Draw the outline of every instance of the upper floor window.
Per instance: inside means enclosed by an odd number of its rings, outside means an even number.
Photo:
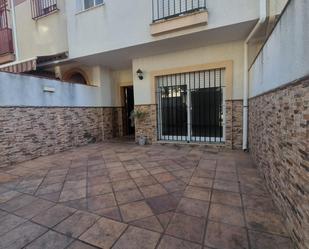
[[[31,4],[32,18],[35,19],[49,14],[50,13],[55,11],[58,10],[57,5],[57,0],[31,0]]]
[[[103,4],[104,1],[102,0],[78,0],[77,3],[77,10],[80,11],[89,9],[99,5]]]

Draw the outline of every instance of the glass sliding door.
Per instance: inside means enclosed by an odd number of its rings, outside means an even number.
[[[204,71],[172,75],[157,77],[158,127],[158,139],[163,140],[197,142],[224,142],[225,134],[224,135],[225,113],[224,98],[225,94],[224,79],[224,69],[218,69],[214,70]]]
[[[158,124],[160,139],[167,140],[186,141],[188,136],[187,109],[187,86],[181,82],[181,75],[176,76],[172,76],[160,77],[158,84],[158,107],[160,111],[158,114]]]

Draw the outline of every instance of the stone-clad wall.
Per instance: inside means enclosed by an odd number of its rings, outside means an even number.
[[[145,114],[147,115],[143,118],[138,120],[135,120],[135,136],[136,140],[142,136],[146,136],[149,143],[151,143],[157,141],[157,122],[156,105],[137,105],[139,106],[135,106],[135,110],[143,112],[147,113]]]
[[[116,137],[120,137],[123,135],[123,131],[122,112],[122,108],[120,107],[104,107],[106,108],[102,108],[103,112],[103,138],[104,140],[109,139],[111,139]]]
[[[226,102],[226,147],[233,149],[242,149],[242,134],[243,128],[242,130],[243,124],[242,125],[243,117],[243,101],[241,100],[230,100]]]
[[[242,116],[243,112],[242,107],[242,100],[234,100],[232,101],[226,101],[226,140],[225,144],[227,148],[238,149],[242,149]],[[135,127],[136,125],[136,140],[141,136],[147,136],[149,143],[157,141],[157,120],[156,105],[140,105],[135,107],[136,110],[142,111],[147,113],[146,117],[141,120],[136,120]]]
[[[43,107],[0,107],[0,167],[14,163],[29,160],[44,155],[48,155],[86,144],[97,142],[117,136],[121,131],[121,127],[116,122],[117,118],[114,117],[119,113],[118,108],[77,108],[62,107],[58,108],[54,107],[49,108]]]
[[[291,84],[271,92],[252,98],[249,103],[249,141],[251,154],[253,159],[260,169],[266,180],[268,187],[272,194],[277,205],[286,219],[287,226],[293,239],[299,247],[297,248],[306,249],[309,245],[309,150],[309,135],[308,131],[309,117],[309,78]]]

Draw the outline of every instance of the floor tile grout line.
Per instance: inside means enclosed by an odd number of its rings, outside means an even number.
[[[114,189],[113,182],[109,175],[109,171],[108,173],[108,177],[109,177],[111,181],[111,185],[113,192],[114,197],[117,207],[121,220],[121,222],[127,225],[126,229],[124,229],[123,233],[118,237],[116,241],[114,241],[113,245],[110,247],[112,248],[122,236],[128,229],[130,225],[128,223],[124,222],[124,219],[121,211],[120,206],[116,197],[116,193]],[[130,175],[129,174],[127,169],[123,164],[123,163],[119,157],[120,156],[116,155],[118,160],[125,169],[127,173],[131,180],[132,180]],[[106,161],[103,155],[103,159],[106,165]]]
[[[86,190],[85,196],[86,194],[86,207],[88,211],[88,183],[89,185],[88,177],[89,173],[88,160],[89,156],[88,156],[87,160],[87,164],[86,179],[86,188],[85,192]]]
[[[251,249],[252,248],[250,239],[248,226],[247,222],[245,209],[244,204],[243,197],[241,189],[241,184],[239,176],[238,166],[236,165],[236,161],[235,163],[236,171],[238,182],[239,194],[240,192],[241,205],[243,216],[245,228],[247,240],[248,242],[248,249]]]
[[[126,232],[129,228],[131,226],[129,224],[125,224],[127,225],[123,232],[119,235],[119,236],[113,243],[110,248],[111,249],[112,249],[121,238]]]
[[[47,231],[46,231],[39,236],[27,243],[23,246],[22,247],[21,249],[24,249],[25,248],[33,242],[34,242],[38,239],[39,239],[49,232],[50,230],[51,229],[47,229]]]
[[[112,182],[111,181],[111,185],[112,191],[116,205],[116,207],[120,216],[121,222],[125,222],[124,221],[120,208],[121,205],[125,205],[128,203],[122,204],[120,205],[117,199],[115,190],[114,189]]]
[[[65,234],[54,229],[55,227],[68,218],[72,216],[78,211],[80,211],[81,210],[77,210],[69,216],[65,218],[61,221],[52,227],[51,228],[36,222],[31,220],[32,219],[26,219],[26,223],[27,222],[31,222],[35,224],[45,228],[48,230],[50,230],[61,234],[71,238],[75,239],[74,237],[68,236]],[[285,236],[277,234],[265,232],[266,231],[253,230],[252,231],[260,232],[266,234],[283,237],[286,238],[290,238]],[[172,235],[167,235],[174,238],[181,239],[188,242],[195,243],[199,244],[199,243],[182,238]],[[95,223],[87,229],[89,230],[98,220],[102,218],[102,217],[98,215],[99,217]],[[15,213],[8,213],[16,216],[18,216],[17,217],[25,219],[25,218],[22,217],[14,214]],[[141,228],[148,231],[155,232],[155,231],[145,228]],[[128,223],[122,223],[130,226],[132,226],[137,227]],[[84,234],[87,230],[81,234],[77,239]],[[20,223],[20,225],[11,230],[11,231],[15,229],[21,225]],[[196,217],[196,216],[187,215],[193,217],[197,218]],[[164,235],[166,235],[165,233],[164,231]],[[147,216],[150,217],[152,216]],[[116,219],[115,221],[117,222]],[[228,223],[223,223],[226,224]],[[251,229],[249,229],[250,230],[251,232]],[[25,222],[24,223],[21,224],[24,224]],[[205,225],[206,227],[206,224]]]
[[[25,218],[14,213],[10,212],[9,213],[9,214],[17,216],[17,217],[25,219],[25,222],[24,222],[13,229],[10,230],[9,232],[10,232],[16,229],[27,222],[29,222],[44,228],[48,230],[41,235],[37,237],[30,242],[23,246],[22,248],[26,247],[27,246],[31,243],[37,239],[41,237],[45,234],[50,231],[53,231],[61,234],[66,236],[67,237],[71,237],[64,234],[53,229],[55,227],[62,222],[73,215],[73,214],[77,212],[79,210],[75,210],[72,214],[67,217],[63,219],[55,225],[51,227],[49,227],[43,224],[41,224],[33,220],[32,219],[40,214],[40,213],[35,216],[31,218]],[[48,210],[55,206],[55,205],[47,209]],[[0,236],[1,238],[3,235]],[[6,232],[5,234],[7,234]]]
[[[100,248],[94,245],[88,243],[84,241],[82,241],[78,239],[72,239],[74,240],[70,243],[64,248],[62,249],[69,249],[75,242],[79,242],[90,246],[96,249],[100,249]]]
[[[160,184],[166,191],[168,193],[164,195],[171,195],[173,193],[178,192],[180,191],[171,192],[168,191],[164,185],[165,184],[160,183],[147,169],[148,168],[145,168],[141,162],[140,163],[142,166],[149,174],[157,183],[158,184]],[[179,177],[173,175],[176,179],[181,181],[182,182],[186,184],[186,185],[185,189],[186,188],[188,184],[187,184],[181,179],[179,179]],[[164,168],[164,166],[160,166],[158,167],[163,167],[168,173],[173,174],[170,172],[177,171],[177,170],[170,171]],[[173,160],[172,161],[178,165],[179,165],[178,163]],[[182,168],[182,170],[186,170],[186,169],[181,166]],[[193,174],[193,172],[191,175],[191,179]],[[152,184],[148,186],[154,185],[155,184]],[[155,195],[154,197],[150,197],[152,198],[156,197]],[[150,198],[146,198],[144,199],[148,199]],[[142,194],[144,195],[143,192]],[[174,198],[176,199],[175,196]],[[168,182],[170,182],[169,180]],[[181,191],[183,190],[179,190]]]
[[[73,162],[73,160],[70,160],[70,166],[69,166],[67,171],[65,175],[64,181],[63,182],[62,187],[59,193],[59,196],[57,200],[57,203],[60,201],[61,195],[63,191],[66,181],[68,175]]]
[[[99,218],[90,226],[77,237],[76,239],[84,242],[84,241],[80,239],[84,234],[97,224],[100,219],[104,217],[100,217],[99,215]],[[87,243],[89,244],[88,241]]]
[[[24,221],[18,225],[10,229],[4,233],[0,235],[0,238],[7,234],[8,233],[14,230],[25,223],[29,221],[29,220],[26,219],[11,213],[6,214],[9,215],[13,215],[18,217],[19,218],[23,219]],[[3,218],[2,216],[1,219]]]
[[[55,228],[63,222],[65,221],[77,213],[79,211],[75,212],[71,215],[68,217],[64,219],[60,222],[58,223],[54,226],[48,229],[50,230],[63,235],[70,238],[77,239],[78,239],[87,231],[95,224],[98,223],[96,222],[102,218],[100,217],[98,217],[92,225],[91,225],[83,232],[77,237],[71,236],[72,235],[67,235],[66,233],[56,230]],[[38,224],[40,223],[35,223]]]
[[[70,217],[78,211],[80,210],[76,209],[75,209],[73,213],[70,215],[66,217],[59,222],[55,225],[51,227],[49,227],[43,224],[40,224],[32,219],[38,216],[44,212],[49,210],[58,205],[60,204],[56,204],[52,206],[43,211],[38,213],[32,217],[30,218],[26,218],[19,215],[14,212],[20,209],[18,209],[13,211],[5,211],[9,214],[16,216],[25,220],[27,220],[24,222],[31,222],[38,225],[48,229],[50,230],[54,227],[61,223],[62,222],[66,219]],[[64,205],[59,205],[62,206]],[[70,208],[73,209],[75,208]],[[19,226],[15,227],[16,228]],[[28,206],[27,204],[26,206]],[[65,205],[64,207],[66,207]]]
[[[39,190],[44,181],[51,170],[50,167],[48,171],[46,174],[43,178],[41,182],[38,187],[37,186],[35,193],[34,191],[33,196],[36,196],[37,191]]]
[[[49,231],[53,231],[68,237],[84,242],[85,241],[80,240],[79,238],[87,231],[97,223],[101,218],[105,218],[98,215],[99,217],[93,225],[92,225],[80,235],[76,238],[71,236],[69,236],[59,231],[55,230],[55,227],[68,218],[69,218],[75,214],[77,212],[81,210],[77,210],[69,216],[65,218],[61,221],[52,227],[49,227],[31,220],[32,219],[27,219],[26,222],[30,222],[37,225],[47,229],[47,230],[44,234],[48,232]],[[121,222],[129,227],[130,226],[137,227],[137,226],[127,223]],[[155,232],[155,231],[145,228],[140,228],[151,232]],[[173,235],[167,235],[174,238],[180,239],[180,238]],[[183,238],[182,239],[188,242],[195,243],[197,243]],[[16,215],[14,215],[19,217],[19,218],[23,218],[23,217]],[[20,226],[20,225],[11,230],[11,231],[15,229]],[[15,214],[13,213],[9,213],[13,215]],[[114,220],[114,221],[119,222],[119,221]],[[147,216],[150,217],[152,216]],[[41,237],[40,235],[39,237]],[[87,244],[89,244],[88,242]],[[92,245],[91,243],[90,245]]]
[[[19,190],[14,189],[3,188],[8,189],[8,191],[14,191],[21,194],[26,195],[33,196],[33,194],[29,193],[25,193],[17,191]],[[240,193],[242,200],[242,205],[244,209],[243,202],[243,197],[246,195],[240,191],[239,193]],[[251,231],[256,231],[267,234],[272,234],[272,233],[267,232],[265,231],[253,230]],[[56,201],[47,200],[50,201],[52,203],[60,204]],[[277,234],[273,234],[279,236],[284,237],[283,235]],[[34,197],[45,200],[47,199],[41,198],[34,196]],[[238,183],[238,187],[240,190],[240,183]],[[245,212],[243,212],[244,217],[246,220],[245,213]],[[240,177],[240,174],[237,174],[238,178]],[[250,243],[250,237],[248,240],[248,243]],[[246,230],[250,230],[247,226],[246,229]],[[24,178],[20,176],[19,178],[23,179]],[[225,190],[218,190],[221,191],[227,191]],[[9,200],[8,201],[15,199],[13,198]],[[89,210],[86,210],[90,213],[92,213],[88,211]],[[167,171],[170,172],[171,174],[171,171]],[[7,211],[4,212],[8,213]],[[16,214],[14,213],[13,213],[14,215]],[[144,169],[146,170],[145,167]],[[212,192],[214,191],[213,189]],[[235,193],[234,191],[233,193]],[[65,205],[64,203],[63,205]],[[224,205],[223,203],[222,205]],[[52,230],[51,228],[50,230]],[[238,171],[238,168],[237,169]],[[46,178],[46,175],[45,176]],[[192,176],[191,177],[192,179]],[[64,186],[64,183],[63,184]],[[188,184],[187,185],[188,187]],[[205,228],[206,230],[206,227]]]
[[[208,210],[206,218],[205,223],[204,231],[202,241],[202,246],[203,248],[206,247],[205,243],[206,237],[208,226],[210,213],[211,207],[211,202],[214,189],[215,179],[217,171],[218,164],[218,160],[216,159],[215,173],[212,183],[210,195],[209,202]]]
[[[175,211],[170,219],[167,224],[163,231],[163,232],[160,237],[159,241],[158,241],[156,246],[155,249],[157,249],[159,246],[162,240],[165,235],[171,236],[172,235],[166,234],[166,233],[169,226],[172,220],[176,214],[176,212],[178,208],[180,202],[179,200],[176,208]],[[198,162],[194,168],[194,170],[191,176],[190,181],[188,181],[187,185],[186,183],[185,189],[186,189],[190,182],[196,169],[197,169],[199,163],[200,162]],[[172,237],[179,239],[179,238],[172,236]],[[184,241],[188,241],[188,242],[190,241],[186,240]],[[202,159],[198,160],[200,161]],[[183,197],[184,196],[180,197],[183,198]],[[192,242],[191,240],[190,242]]]

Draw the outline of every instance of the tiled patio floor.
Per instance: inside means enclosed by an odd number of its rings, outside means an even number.
[[[142,147],[126,143],[103,143],[88,146],[51,156],[0,169],[0,248],[7,249],[19,248],[56,249],[61,248],[78,249],[109,248],[118,249],[239,249],[243,248],[254,249],[287,249],[292,247],[282,222],[282,218],[274,206],[262,180],[246,153],[231,151],[216,152],[212,149],[202,147],[163,145],[155,145]]]

